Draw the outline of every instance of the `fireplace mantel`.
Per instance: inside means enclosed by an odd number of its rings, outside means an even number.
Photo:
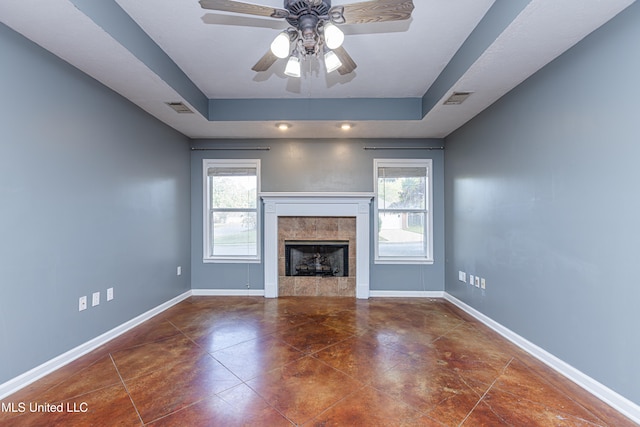
[[[264,263],[265,297],[275,299],[278,295],[278,216],[347,217],[356,217],[356,297],[360,299],[369,299],[370,230],[370,204],[375,193],[307,192],[283,192],[274,193],[268,192],[260,195],[264,203]]]

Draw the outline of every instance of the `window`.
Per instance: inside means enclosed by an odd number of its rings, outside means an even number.
[[[260,160],[219,160],[205,159],[203,163],[204,177],[204,262],[224,261],[229,262],[259,262],[259,229],[260,225],[258,195],[260,188]]]
[[[375,204],[375,226],[377,230],[375,241],[375,262],[380,263],[433,263],[432,251],[431,176],[432,161],[428,159],[401,159],[389,160],[374,159],[376,197]]]

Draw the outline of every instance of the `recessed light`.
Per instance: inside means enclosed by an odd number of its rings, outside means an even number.
[[[288,130],[291,126],[290,124],[286,123],[277,123],[276,126],[279,129],[283,131]]]
[[[354,126],[350,123],[342,123],[340,126],[341,129],[347,131],[345,130],[349,130]]]

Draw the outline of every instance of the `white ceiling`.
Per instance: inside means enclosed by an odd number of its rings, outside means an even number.
[[[102,6],[121,7],[148,36],[141,37],[125,25],[108,26],[108,11],[86,5],[87,0],[1,0],[0,20],[7,25],[116,91],[173,128],[192,138],[333,138],[337,137],[408,138],[445,137],[542,67],[636,0],[532,0],[474,56],[463,58],[463,42],[473,47],[476,35],[473,31],[494,4],[514,0],[414,0],[415,8],[409,21],[341,26],[346,35],[344,46],[359,67],[352,73],[343,77],[334,72],[327,76],[316,61],[305,63],[302,79],[292,79],[283,74],[285,60],[279,60],[267,72],[257,73],[250,68],[267,50],[271,41],[287,23],[280,20],[204,10],[196,0],[100,0]],[[421,120],[383,120],[351,121],[355,126],[345,134],[334,120],[287,120],[293,127],[284,133],[274,126],[275,121],[256,120],[210,121],[201,114],[177,114],[164,103],[170,101],[190,102],[184,88],[161,69],[149,49],[135,49],[151,39],[186,76],[205,97],[211,99],[277,99],[368,98],[421,98],[434,84],[446,86]],[[441,102],[454,91],[473,91],[463,105],[447,106]],[[453,59],[465,68],[449,75],[449,62]],[[282,0],[261,0],[253,2],[282,8]],[[352,3],[348,0],[334,0],[333,5]]]
[[[353,76],[327,75],[317,63],[307,63],[319,71],[300,79],[293,79],[284,75],[283,71],[286,60],[280,60],[265,73],[256,73],[250,69],[268,49],[271,42],[280,30],[287,28],[286,21],[267,18],[242,16],[203,10],[196,0],[115,0],[174,61],[209,98],[293,98],[300,97],[323,98],[354,97],[414,97],[423,95],[493,2],[493,0],[418,0],[410,21],[402,21],[340,26],[347,35],[344,45],[358,64]],[[261,0],[261,4],[282,8],[283,0]],[[458,21],[455,27],[447,29],[453,20]],[[350,2],[334,0],[333,5]],[[404,45],[411,49],[397,49]],[[183,6],[176,8],[176,2]]]

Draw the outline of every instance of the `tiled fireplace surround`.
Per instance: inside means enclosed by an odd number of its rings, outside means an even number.
[[[263,193],[261,196],[264,202],[264,259],[265,297],[272,298],[288,295],[354,296],[361,299],[369,298],[370,204],[374,193]],[[349,240],[349,276],[340,278],[312,277],[284,277],[284,243],[286,239],[299,240]]]
[[[279,216],[278,221],[278,296],[356,296],[356,217],[307,217]],[[349,248],[348,261],[349,269],[347,277],[299,276],[285,276],[285,244],[286,240],[335,241],[348,241]]]

